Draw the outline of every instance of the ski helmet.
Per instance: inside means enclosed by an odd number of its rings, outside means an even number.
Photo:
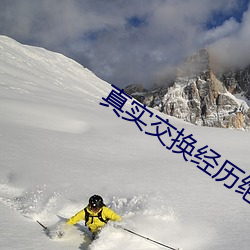
[[[102,197],[98,195],[95,195],[91,196],[89,200],[89,204],[90,208],[94,210],[98,210],[103,207],[104,204],[103,201]]]

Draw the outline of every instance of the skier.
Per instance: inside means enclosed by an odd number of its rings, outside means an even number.
[[[81,220],[85,220],[85,224],[89,229],[92,233],[92,238],[94,239],[97,235],[102,227],[104,227],[106,223],[110,220],[119,222],[121,221],[121,217],[109,208],[105,206],[105,205],[101,196],[97,195],[94,195],[89,198],[89,203],[86,207],[70,218],[67,222],[67,224],[71,225],[75,224]]]

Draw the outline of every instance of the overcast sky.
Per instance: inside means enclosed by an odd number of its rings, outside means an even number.
[[[74,59],[103,79],[120,87],[133,83],[141,83],[147,86],[164,78],[169,70],[185,58],[201,48],[210,46],[223,63],[250,63],[250,15],[249,0],[0,0],[0,34],[9,36],[22,43],[44,47],[50,50],[60,52]]]

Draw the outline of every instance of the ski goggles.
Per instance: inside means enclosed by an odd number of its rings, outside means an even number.
[[[90,205],[89,207],[91,211],[96,212],[100,210],[101,208],[97,206]]]

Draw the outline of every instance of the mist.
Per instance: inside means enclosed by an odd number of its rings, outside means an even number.
[[[13,38],[22,43],[43,47],[50,50],[61,53],[77,61],[103,79],[122,88],[133,83],[141,83],[147,88],[158,82],[163,82],[169,78],[169,72],[189,56],[201,49],[209,47],[221,63],[248,64],[249,60],[248,54],[250,33],[248,1],[228,0],[218,1],[214,0],[208,1],[185,0],[177,1],[168,0],[142,1],[135,0],[129,1],[76,0],[69,1],[63,0],[31,1],[33,0],[14,1],[2,0],[0,4],[0,34],[6,35]]]

